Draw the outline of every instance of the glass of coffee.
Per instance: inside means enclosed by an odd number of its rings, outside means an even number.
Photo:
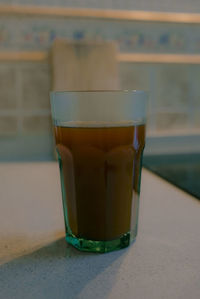
[[[66,235],[66,241],[71,244],[79,250],[95,252],[107,252],[126,247],[135,240],[137,233],[139,200],[142,157],[145,143],[146,93],[142,91],[82,91],[78,92],[51,92],[51,105],[57,153],[59,162]]]

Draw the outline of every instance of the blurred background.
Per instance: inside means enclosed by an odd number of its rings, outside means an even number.
[[[53,89],[114,89],[145,89],[150,93],[147,128],[147,143],[145,151],[145,163],[155,165],[162,155],[162,162],[166,156],[183,155],[194,155],[196,160],[199,155],[200,143],[200,5],[198,0],[170,0],[164,1],[152,0],[146,1],[140,0],[126,0],[122,1],[114,0],[66,0],[50,1],[44,0],[34,1],[14,0],[0,0],[0,161],[46,161],[55,160],[50,113],[49,91]],[[106,78],[105,82],[101,83],[102,78]],[[61,86],[57,83],[62,81]]]

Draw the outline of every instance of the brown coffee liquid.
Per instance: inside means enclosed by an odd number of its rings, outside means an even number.
[[[131,222],[137,222],[131,217],[137,217],[137,211],[133,212],[132,206],[137,204],[132,201],[137,201],[140,187],[140,175],[141,161],[145,138],[145,125],[129,125],[131,126],[99,127],[55,127],[56,144],[60,162],[61,173],[61,177],[65,191],[63,193],[63,201],[64,209],[67,209],[66,229],[77,237],[93,240],[112,240],[118,238],[131,230]]]

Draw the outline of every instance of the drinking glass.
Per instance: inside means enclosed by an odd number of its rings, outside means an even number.
[[[97,252],[106,252],[126,247],[135,240],[137,233],[140,185],[142,158],[145,140],[146,104],[147,94],[143,91],[134,91],[97,91],[63,92],[51,92],[51,106],[57,153],[59,163],[66,236],[66,241],[71,244],[79,250]]]

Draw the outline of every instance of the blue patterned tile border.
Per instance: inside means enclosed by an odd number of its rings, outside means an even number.
[[[11,16],[7,17],[3,16],[0,20],[0,50],[6,49],[13,50],[43,50],[49,49],[52,43],[55,38],[66,38],[74,40],[114,40],[118,42],[121,51],[127,52],[166,53],[199,53],[200,49],[200,25],[172,24],[160,23],[117,21],[80,19],[76,19],[31,17],[21,17]]]

